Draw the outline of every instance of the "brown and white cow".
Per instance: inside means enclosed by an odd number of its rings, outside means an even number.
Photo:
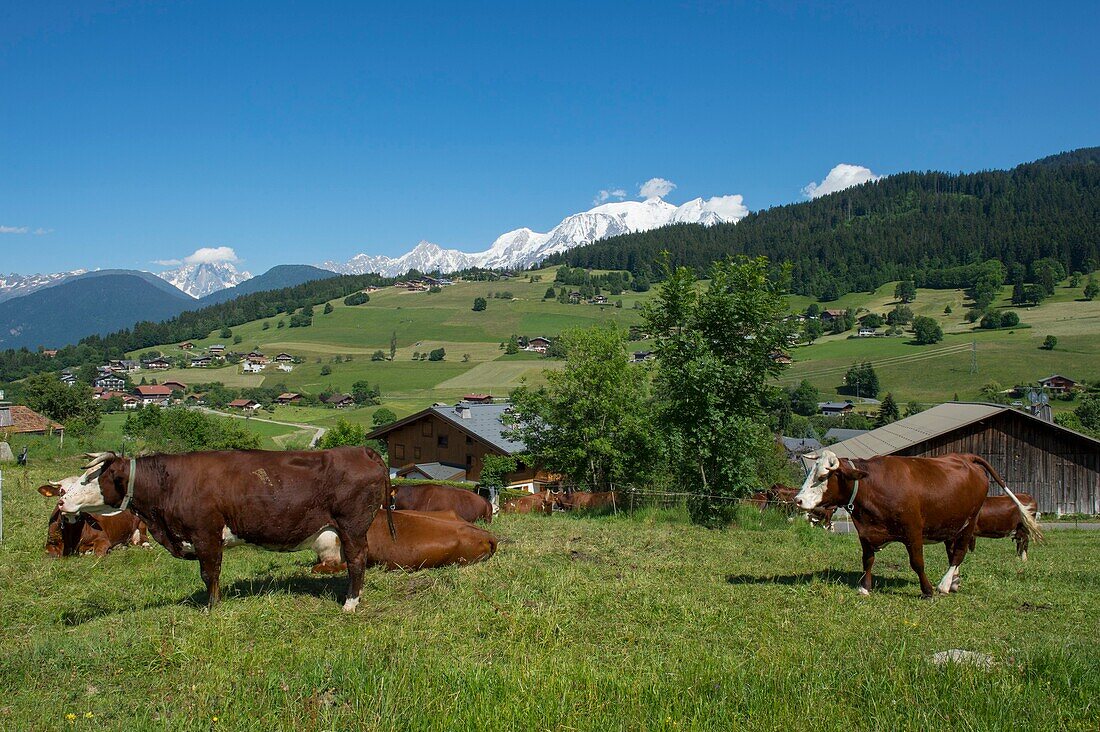
[[[113,547],[126,545],[148,546],[145,523],[128,510],[114,514],[93,515],[82,513],[70,520],[55,507],[49,521],[45,548],[47,555],[56,558],[89,553],[104,557]],[[63,486],[80,481],[78,476],[38,487],[38,491],[44,496],[54,498],[58,497]]]
[[[571,511],[599,511],[610,508],[615,508],[617,503],[616,494],[612,491],[601,492],[574,491],[552,494],[555,508]]]
[[[875,552],[888,543],[899,541],[906,545],[912,570],[918,575],[923,597],[930,597],[934,592],[924,570],[923,544],[944,542],[947,547],[950,567],[937,587],[944,595],[958,588],[959,568],[972,541],[979,512],[985,500],[990,476],[1012,497],[1032,536],[1041,537],[1038,526],[989,463],[978,455],[956,454],[932,458],[881,456],[868,459],[839,459],[832,451],[824,450],[816,460],[795,500],[800,509],[846,505],[859,537],[863,552],[863,577],[859,588],[860,594],[869,594],[872,586],[871,573]]]
[[[64,514],[101,513],[129,509],[145,521],[153,537],[177,558],[197,559],[208,593],[208,604],[213,607],[220,599],[219,577],[224,548],[246,543],[281,552],[309,548],[320,534],[329,529],[337,534],[348,562],[349,587],[344,609],[353,612],[359,602],[367,553],[368,531],[389,489],[388,469],[375,451],[360,446],[316,451],[225,451],[151,456],[127,459],[111,453],[95,454],[78,484],[61,489],[58,507]]]
[[[770,489],[763,494],[767,503],[773,502],[778,509],[793,514],[799,510],[794,500],[800,490],[792,488],[779,483],[772,485]],[[833,531],[832,519],[836,510],[836,506],[828,507],[819,507],[801,512],[806,520],[813,525],[829,531]]]
[[[537,493],[508,500],[501,507],[501,513],[539,513],[548,514],[552,513],[554,502],[554,496],[548,491],[542,491]]]
[[[978,515],[975,537],[986,538],[1002,538],[1011,537],[1015,539],[1017,555],[1021,560],[1026,561],[1030,537],[1028,525],[1022,518],[1018,508],[1008,496],[987,497]],[[1027,494],[1021,493],[1016,495],[1023,507],[1034,519],[1038,519],[1037,503],[1033,497]],[[974,550],[974,540],[971,539],[970,551]]]
[[[471,523],[480,520],[491,523],[493,511],[492,503],[470,490],[437,484],[421,484],[396,486],[395,507],[399,510],[411,510],[428,512],[452,510],[462,519]]]
[[[452,511],[429,511],[396,510],[393,515],[396,536],[391,536],[384,522],[376,521],[370,526],[368,546],[368,565],[396,569],[413,570],[433,568],[455,564],[462,565],[474,563],[490,558],[496,552],[497,540],[493,534],[464,520]],[[313,545],[319,562],[312,568],[314,573],[331,573],[341,571],[344,563],[339,541],[334,532],[324,532]]]

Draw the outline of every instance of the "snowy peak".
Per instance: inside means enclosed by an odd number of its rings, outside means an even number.
[[[205,262],[193,264],[186,264],[176,269],[161,272],[156,275],[194,298],[198,299],[218,291],[235,286],[251,278],[251,274],[247,272],[239,272],[231,262]]]
[[[740,194],[707,199],[697,198],[680,206],[673,205],[656,196],[640,201],[627,201],[604,203],[586,211],[568,216],[547,233],[540,233],[527,228],[514,229],[499,236],[486,251],[475,253],[466,253],[421,240],[410,252],[396,258],[358,254],[346,263],[328,262],[318,266],[343,274],[360,274],[372,272],[387,276],[399,276],[410,270],[452,272],[471,267],[522,269],[536,264],[551,255],[612,236],[649,230],[672,224],[691,223],[707,225],[736,222],[749,213]]]
[[[0,302],[31,293],[48,286],[59,283],[70,278],[88,272],[82,268],[70,272],[41,274],[21,275],[14,273],[6,275],[0,274]]]

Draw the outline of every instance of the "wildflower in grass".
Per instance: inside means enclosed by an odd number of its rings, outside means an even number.
[[[84,714],[84,718],[87,719],[91,719],[95,716],[93,712],[89,711]]]
[[[69,713],[65,715],[65,717],[69,722],[71,722],[75,721],[76,717],[77,716],[73,713]]]
[[[219,717],[217,716],[212,716],[211,720],[213,723],[217,723],[219,721]]]

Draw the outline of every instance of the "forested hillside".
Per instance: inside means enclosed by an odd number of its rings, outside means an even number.
[[[1088,148],[1060,154],[1010,170],[960,174],[934,172],[898,174],[811,201],[783,206],[752,214],[738,223],[712,226],[680,225],[608,239],[552,257],[546,264],[565,263],[575,267],[626,269],[636,274],[651,273],[662,251],[669,251],[673,264],[692,266],[702,274],[711,262],[732,254],[764,255],[793,263],[792,291],[830,301],[850,291],[867,291],[890,280],[913,279],[920,287],[944,280],[942,270],[996,258],[1009,270],[1016,263],[1029,267],[1039,259],[1054,258],[1068,271],[1092,271],[1100,258],[1100,148]]]

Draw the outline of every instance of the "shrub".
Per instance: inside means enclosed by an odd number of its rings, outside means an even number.
[[[913,330],[918,344],[932,344],[943,340],[943,331],[939,324],[932,318],[925,316],[919,316],[913,320]]]
[[[357,306],[363,304],[365,304],[370,301],[370,295],[364,292],[356,292],[343,299],[343,301],[346,306]]]
[[[473,311],[478,312],[486,310],[487,302],[485,298],[481,297],[474,298],[473,307]]]
[[[1057,344],[1058,340],[1055,336],[1051,335],[1047,335],[1041,347],[1042,349],[1047,350],[1054,350]]]
[[[445,356],[445,349],[441,347],[442,348],[435,349],[431,351],[428,357],[430,361],[440,361],[444,360]]]

